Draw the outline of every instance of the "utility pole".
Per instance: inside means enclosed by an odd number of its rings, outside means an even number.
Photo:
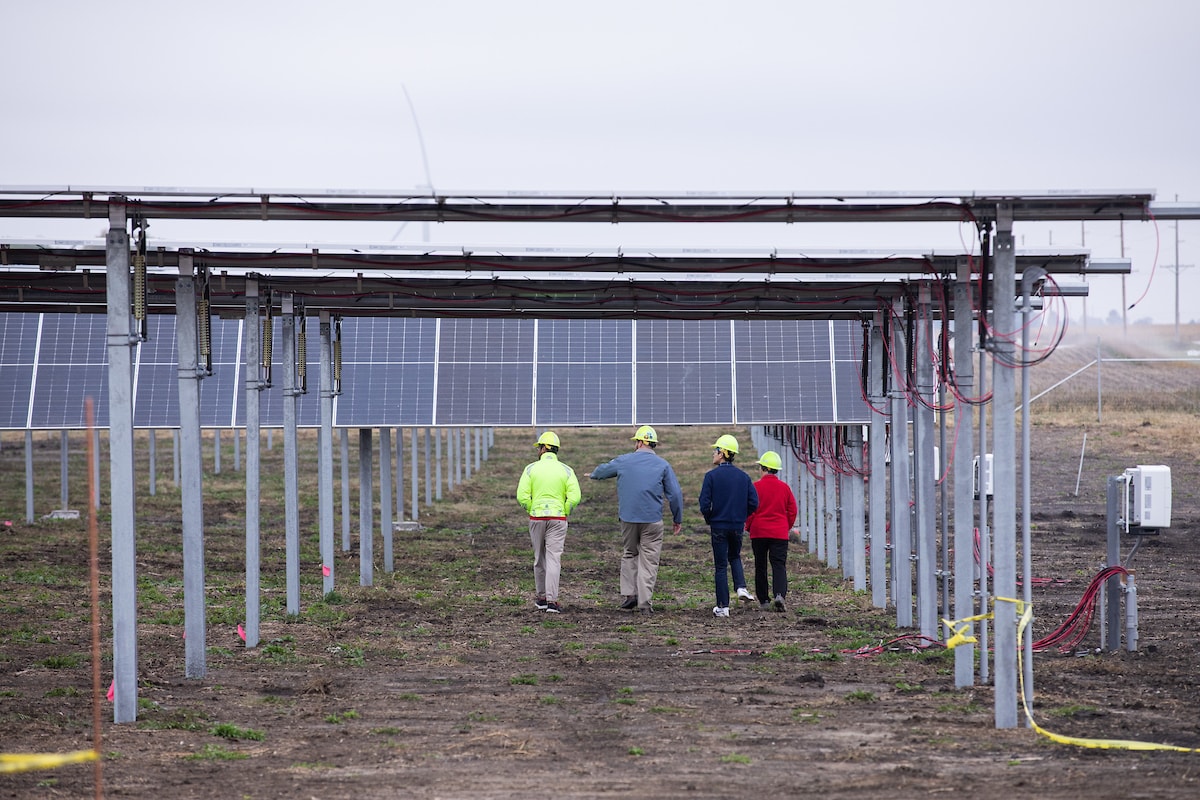
[[[1171,269],[1174,273],[1175,283],[1174,288],[1175,292],[1174,303],[1174,331],[1176,342],[1181,341],[1180,318],[1180,272],[1184,269],[1192,267],[1192,264],[1179,264],[1179,221],[1175,220],[1175,236],[1174,251],[1175,263],[1170,265],[1164,265],[1167,269]]]

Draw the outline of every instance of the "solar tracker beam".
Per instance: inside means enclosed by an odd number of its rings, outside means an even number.
[[[1152,192],[1077,194],[958,196],[856,196],[852,194],[818,197],[783,194],[731,199],[717,194],[681,198],[668,195],[623,197],[607,193],[574,196],[542,195],[533,202],[523,196],[399,196],[387,198],[335,197],[260,194],[245,196],[222,191],[221,196],[179,200],[148,189],[129,201],[132,208],[149,219],[262,221],[266,220],[419,222],[626,223],[712,223],[971,222],[984,223],[993,219],[997,203],[1009,203],[1017,221],[1110,221],[1146,219]],[[0,198],[0,217],[86,219],[106,213],[110,190],[0,189],[0,195],[42,194],[34,197]],[[179,190],[177,196],[202,195],[202,190]]]

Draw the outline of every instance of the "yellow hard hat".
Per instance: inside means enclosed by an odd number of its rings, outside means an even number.
[[[766,451],[761,456],[757,463],[764,467],[774,470],[779,470],[782,465],[782,461],[780,455],[774,451]]]
[[[560,447],[560,441],[558,436],[552,431],[546,431],[539,437],[535,446],[539,446],[543,445],[556,447]]]
[[[739,452],[739,447],[736,438],[727,434],[719,437],[716,442],[712,445],[714,448],[726,451],[735,454]]]
[[[655,431],[651,426],[643,425],[638,428],[635,434],[631,439],[635,441],[643,441],[649,443],[657,443],[657,435]]]

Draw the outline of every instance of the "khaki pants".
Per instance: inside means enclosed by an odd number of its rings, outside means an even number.
[[[622,595],[628,597],[637,596],[639,606],[645,607],[650,604],[656,582],[663,539],[664,525],[661,521],[650,523],[633,523],[622,521],[623,551],[620,573],[620,585]]]
[[[536,592],[539,597],[544,596],[548,601],[557,602],[559,593],[561,556],[563,552],[568,525],[567,520],[553,519],[531,519],[529,525],[530,537],[534,552],[534,572]]]

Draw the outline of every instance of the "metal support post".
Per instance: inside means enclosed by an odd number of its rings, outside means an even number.
[[[247,648],[257,647],[260,636],[260,614],[261,604],[260,581],[261,570],[260,507],[261,437],[260,433],[262,334],[259,306],[259,284],[256,278],[248,278],[245,285],[244,352],[245,375],[246,471],[245,479],[246,505],[245,529],[246,549],[245,625],[243,629]]]
[[[954,384],[956,391],[954,418],[954,448],[953,615],[956,620],[974,616],[975,566],[973,561],[974,543],[973,459],[974,447],[973,409],[966,401],[972,397],[973,385],[971,274],[970,261],[964,257],[960,262],[954,290]],[[974,685],[975,644],[965,643],[957,646],[954,651],[956,688]],[[974,623],[965,623],[968,636],[974,635]]]
[[[190,251],[180,250],[175,293],[177,323],[176,327],[181,461],[181,485],[184,592],[185,675],[198,680],[206,675],[206,640],[202,462],[202,436],[200,418],[200,382],[202,375],[199,365],[197,292],[193,269],[193,258]]]
[[[993,342],[994,538],[995,555],[993,564],[996,601],[994,608],[994,692],[995,724],[998,729],[1017,727],[1016,604],[1016,576],[1015,373],[1013,368],[1016,358],[1013,339],[1016,332],[1013,289],[1015,285],[1015,256],[1011,205],[1002,202],[997,208],[994,260]]]
[[[332,324],[329,312],[323,309],[318,315],[319,335],[319,381],[320,429],[318,461],[319,546],[321,557],[322,587],[323,596],[329,595],[335,587],[333,468],[333,357]]]
[[[107,356],[108,360],[111,526],[112,542],[111,602],[113,622],[114,723],[135,722],[137,708],[136,557],[135,488],[133,432],[133,349],[136,343],[131,312],[130,248],[125,198],[112,196],[109,201],[109,228],[106,239]]]

